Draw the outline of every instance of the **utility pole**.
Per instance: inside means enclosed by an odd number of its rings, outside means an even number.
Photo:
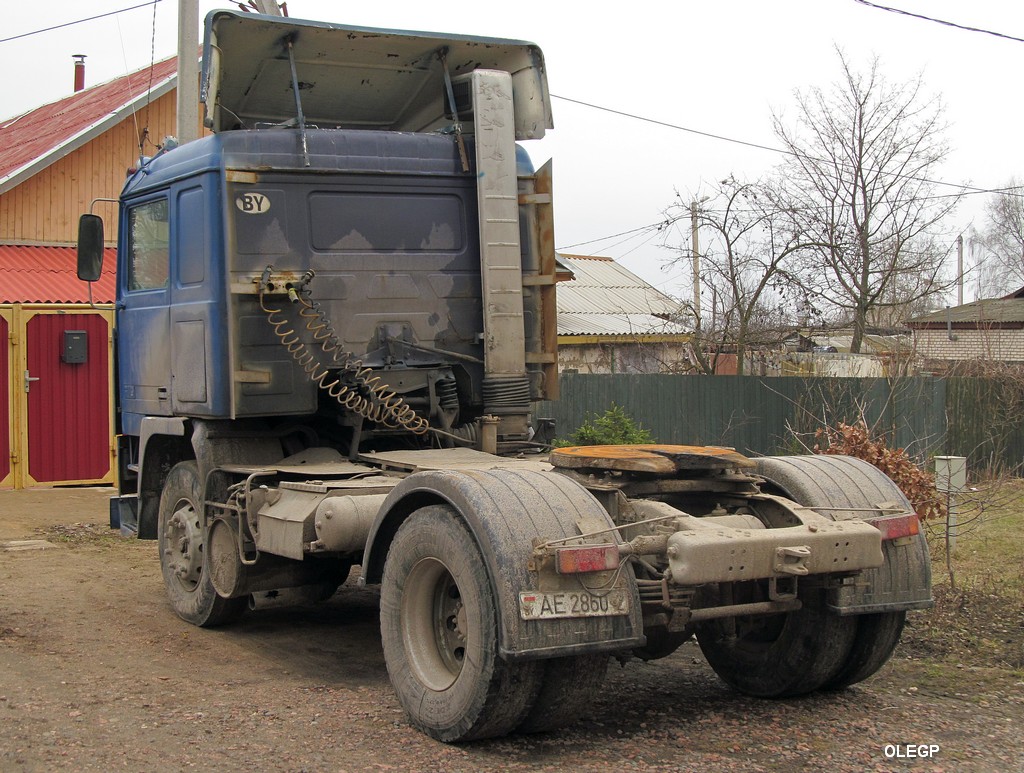
[[[692,199],[690,208],[691,214],[691,239],[693,286],[693,301],[695,320],[695,330],[699,331],[701,327],[700,267],[698,228],[698,209],[700,202]]]
[[[282,16],[282,12],[278,4],[277,0],[254,0],[254,3],[259,13],[269,15]]]
[[[958,234],[957,241],[957,260],[958,294],[958,306],[964,305],[964,289],[963,246],[963,236]]]
[[[177,140],[181,144],[198,139],[200,131],[199,122],[199,75],[198,52],[199,43],[198,34],[199,22],[198,13],[198,0],[179,0],[178,37],[177,104]]]
[[[178,36],[177,137],[179,145],[200,138],[199,102],[199,64],[198,60],[199,40],[199,0],[179,0]],[[260,13],[268,15],[283,16],[277,0],[253,0],[253,7]]]

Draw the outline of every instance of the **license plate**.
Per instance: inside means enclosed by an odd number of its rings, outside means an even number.
[[[520,592],[520,612],[522,619],[529,620],[592,617],[622,615],[628,614],[630,610],[630,597],[625,589],[613,589],[606,593],[596,594],[582,591],[534,592]]]

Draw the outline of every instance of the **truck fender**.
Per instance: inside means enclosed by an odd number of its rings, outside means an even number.
[[[632,568],[627,562],[621,567],[631,599],[630,612],[624,615],[537,620],[521,619],[519,592],[536,590],[536,575],[529,570],[534,538],[557,539],[581,534],[576,521],[614,526],[607,512],[585,488],[565,476],[547,472],[500,469],[486,471],[470,470],[421,471],[406,478],[388,495],[370,529],[363,560],[363,584],[380,583],[390,544],[402,523],[419,508],[436,504],[450,505],[467,524],[484,558],[498,613],[499,655],[508,660],[521,660],[629,649],[645,643],[639,597]]]
[[[138,538],[143,539],[157,539],[159,501],[164,482],[171,468],[177,462],[191,457],[191,447],[185,438],[187,424],[186,419],[178,417],[144,417],[141,423],[139,438],[138,467]]]
[[[201,482],[205,483],[210,472],[219,466],[227,463],[255,465],[274,463],[282,457],[280,439],[256,421],[220,421],[171,417],[144,417],[141,423],[139,438],[138,468],[138,537],[144,539],[153,539],[157,537],[159,503],[164,483],[172,467],[179,462],[193,459],[197,460]]]
[[[768,491],[776,491],[802,505],[826,507],[821,513],[834,521],[865,516],[865,511],[885,503],[895,504],[912,513],[913,507],[893,481],[876,467],[858,458],[838,455],[787,456],[756,458],[757,473],[766,480]],[[883,542],[884,566],[863,571],[857,585],[847,587],[830,600],[831,607],[841,615],[893,612],[931,607],[931,561],[923,530],[907,540]]]

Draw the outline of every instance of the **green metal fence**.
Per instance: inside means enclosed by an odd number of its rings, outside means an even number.
[[[617,403],[661,443],[726,445],[751,455],[799,452],[801,441],[812,446],[814,431],[825,424],[851,423],[861,418],[885,434],[889,442],[922,460],[933,454],[968,455],[970,466],[1018,468],[1024,459],[1024,417],[999,383],[984,379],[947,379],[928,377],[873,379],[724,376],[709,377],[647,374],[586,375],[564,374],[560,376],[561,400],[540,404],[537,415],[555,418],[558,437],[566,437],[585,421]]]

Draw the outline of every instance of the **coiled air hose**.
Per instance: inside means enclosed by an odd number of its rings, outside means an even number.
[[[305,320],[305,327],[312,335],[313,340],[330,359],[326,366],[296,332],[283,308],[273,308],[267,305],[267,293],[272,266],[268,266],[259,284],[258,294],[260,306],[279,341],[315,384],[343,407],[370,421],[392,429],[403,429],[422,436],[429,430],[429,422],[418,414],[368,367],[350,352],[343,349],[329,320],[318,302],[310,300],[306,286],[315,273],[308,270],[301,280],[288,288],[288,298],[297,306],[299,317]]]

